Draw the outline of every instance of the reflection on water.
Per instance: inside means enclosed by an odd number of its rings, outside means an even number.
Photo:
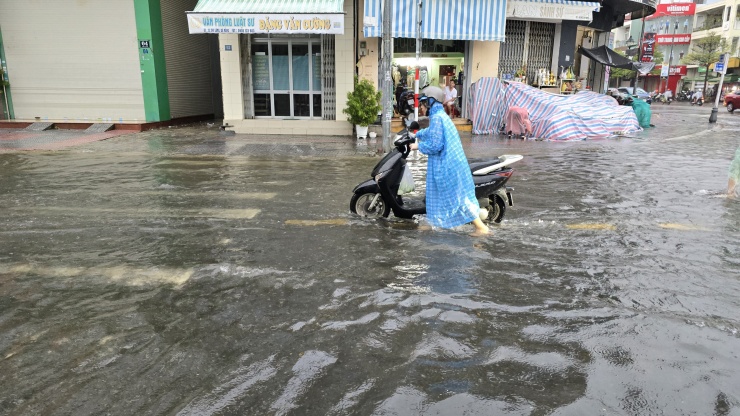
[[[177,129],[109,140],[62,153],[0,154],[2,224],[0,238],[0,414],[556,414],[733,414],[738,411],[740,299],[740,204],[712,196],[725,188],[727,165],[739,140],[631,140],[555,143],[476,138],[466,141],[467,151],[481,158],[503,153],[524,153],[511,180],[517,203],[491,237],[472,239],[465,230],[432,230],[421,220],[368,221],[351,216],[347,208],[352,187],[367,177],[376,159],[362,156],[270,158],[248,155],[245,143],[192,129]],[[424,179],[424,159],[413,162],[417,182]]]

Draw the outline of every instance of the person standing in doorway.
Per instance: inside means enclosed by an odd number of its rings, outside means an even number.
[[[450,80],[444,91],[444,100],[443,104],[445,111],[451,118],[455,118],[455,109],[457,97],[458,96],[455,81],[451,79]]]

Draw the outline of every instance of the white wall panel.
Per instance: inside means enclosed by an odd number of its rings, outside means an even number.
[[[198,0],[161,0],[166,65],[171,114],[172,118],[188,116],[210,114],[214,113],[214,101],[211,68],[211,57],[209,43],[209,37],[217,35],[201,34],[189,34],[187,20],[185,12],[193,10]],[[238,55],[238,50],[235,45],[232,52],[226,52]],[[216,100],[221,100],[221,96],[217,96]]]
[[[2,30],[16,119],[47,118],[51,120],[93,120],[105,118],[143,121],[145,118],[133,0],[84,1],[80,0],[57,0],[53,1],[31,0],[0,0],[0,26]]]

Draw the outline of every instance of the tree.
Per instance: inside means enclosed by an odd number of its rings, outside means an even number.
[[[710,65],[719,61],[720,54],[728,50],[728,46],[727,41],[718,34],[712,34],[704,38],[699,39],[693,42],[689,53],[683,58],[682,62],[686,64],[695,64],[700,66],[706,68],[705,78],[704,82],[703,93],[706,97],[706,91]]]

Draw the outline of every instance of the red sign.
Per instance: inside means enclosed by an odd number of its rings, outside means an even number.
[[[683,76],[687,75],[687,66],[685,65],[674,65],[676,66],[671,66],[670,69],[669,75],[673,76],[674,75],[678,75]],[[662,68],[662,65],[656,65],[655,69],[660,73]]]
[[[663,45],[666,44],[668,45],[673,44],[690,44],[691,40],[691,34],[677,34],[673,35],[669,34],[664,35],[656,34],[655,37],[656,43]]]
[[[656,44],[656,40],[655,39],[656,33],[650,32],[645,32],[642,43],[641,60],[643,62],[652,62]]]
[[[654,14],[645,18],[645,20],[650,20],[667,16],[671,17],[676,16],[690,16],[695,14],[696,4],[692,3],[673,3],[671,4],[659,4]]]

